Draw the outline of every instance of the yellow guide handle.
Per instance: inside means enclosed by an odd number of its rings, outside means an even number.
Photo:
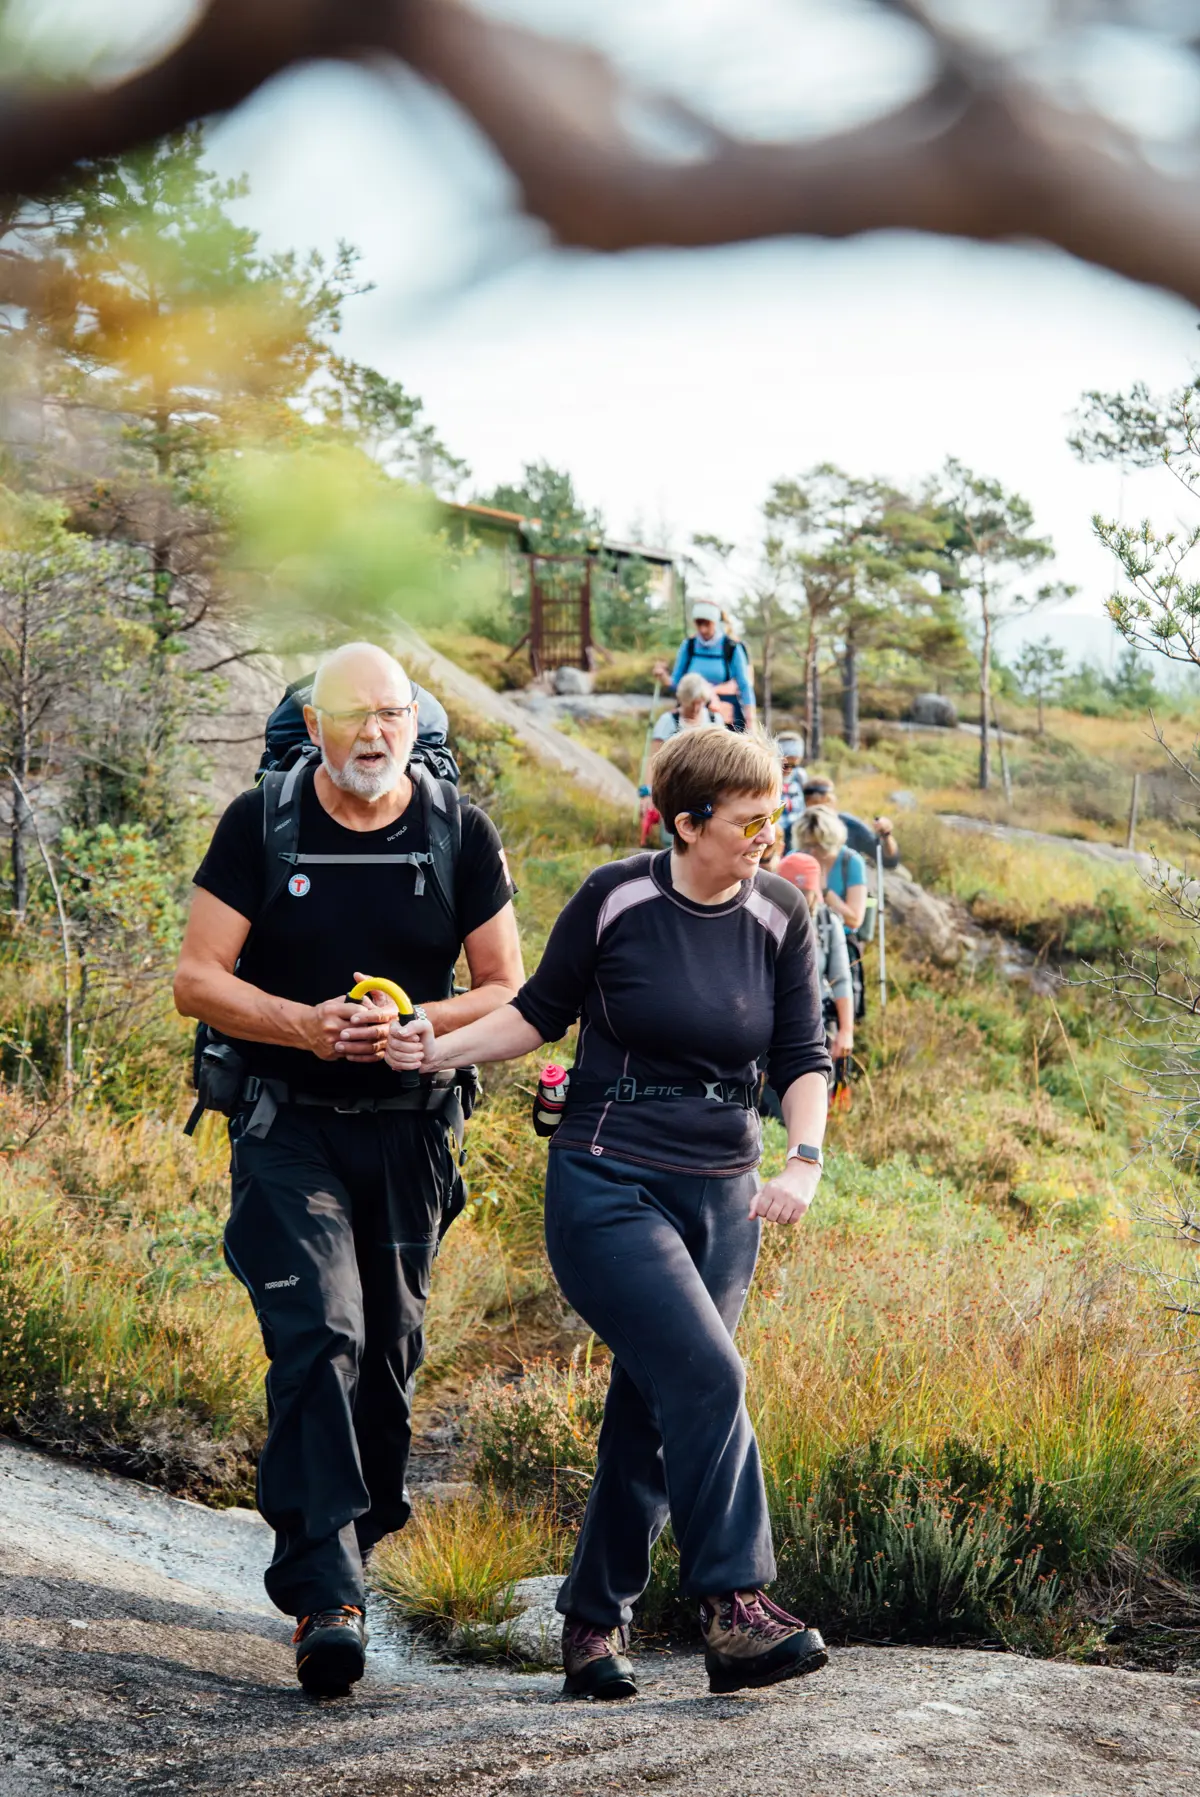
[[[351,1000],[361,1000],[371,991],[382,991],[396,1003],[401,1016],[411,1018],[414,1012],[414,1007],[407,993],[397,983],[386,978],[366,978],[358,981],[350,990],[347,997]]]

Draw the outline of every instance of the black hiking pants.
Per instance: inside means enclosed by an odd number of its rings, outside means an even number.
[[[422,1360],[424,1311],[443,1214],[449,1215],[459,1178],[447,1125],[434,1113],[393,1111],[359,1114],[283,1105],[263,1140],[244,1136],[241,1116],[231,1122],[233,1206],[225,1233],[226,1262],[252,1297],[270,1364],[267,1377],[268,1435],[258,1468],[258,1508],[276,1534],[275,1554],[264,1580],[271,1601],[293,1617],[364,1600],[362,1555],[410,1516],[406,1472],[412,1438],[411,1407],[414,1376]]]
[[[551,1265],[567,1299],[611,1350],[614,1360],[599,1441],[597,1467],[570,1573],[556,1601],[559,1611],[608,1629],[630,1622],[631,1607],[649,1582],[652,1545],[670,1517],[680,1555],[680,1590],[693,1598],[764,1586],[776,1575],[770,1525],[757,1442],[745,1402],[745,1373],[732,1339],[756,1265],[761,1225],[747,1215],[758,1177],[753,1173],[727,1178],[681,1175],[563,1148],[550,1151],[546,1191],[546,1238]]]

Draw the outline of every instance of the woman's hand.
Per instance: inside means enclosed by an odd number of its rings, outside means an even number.
[[[765,1221],[789,1224],[800,1220],[811,1206],[822,1170],[814,1162],[797,1158],[788,1162],[781,1173],[761,1187],[752,1200],[749,1212],[750,1219],[759,1218]]]
[[[431,1071],[435,1069],[434,1028],[428,1018],[414,1018],[402,1024],[394,1020],[388,1030],[384,1058],[388,1066],[398,1072]]]
[[[853,1053],[854,1045],[854,1034],[852,1028],[848,1030],[839,1028],[833,1040],[831,1051],[832,1057],[836,1060]]]

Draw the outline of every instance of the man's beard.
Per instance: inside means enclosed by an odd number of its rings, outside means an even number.
[[[381,742],[374,751],[383,758],[369,767],[363,765],[357,754],[352,753],[340,770],[331,765],[323,740],[321,744],[322,765],[333,784],[340,790],[366,800],[376,800],[394,790],[403,775],[406,765]]]

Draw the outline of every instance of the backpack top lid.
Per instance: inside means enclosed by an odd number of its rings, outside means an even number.
[[[259,777],[267,771],[289,764],[310,741],[302,707],[310,702],[314,675],[310,675],[292,683],[268,718],[264,733],[264,748],[257,771]],[[459,769],[448,744],[449,722],[447,714],[440,701],[415,681],[410,684],[418,705],[418,732],[411,759],[419,765],[427,766],[436,777],[458,785]]]

